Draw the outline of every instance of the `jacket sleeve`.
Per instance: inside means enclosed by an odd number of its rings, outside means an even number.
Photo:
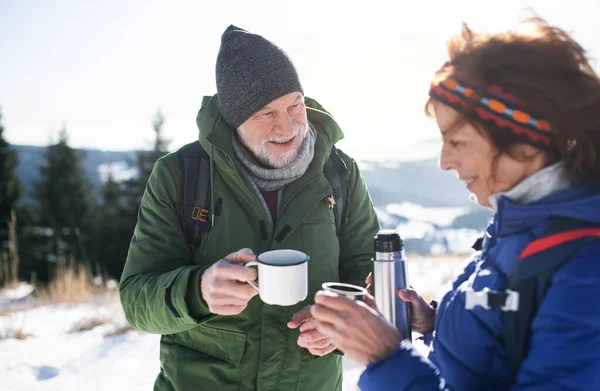
[[[587,245],[556,273],[532,324],[533,334],[528,354],[522,364],[512,391],[545,390],[583,390],[600,389],[600,352],[597,348],[600,344],[600,314],[589,301],[600,296],[600,245]],[[362,391],[386,389],[418,391],[432,391],[448,388],[440,374],[431,363],[412,348],[410,344],[402,344],[390,358],[368,366],[360,379],[359,385]]]
[[[147,184],[138,213],[138,219],[131,242],[119,288],[121,301],[127,320],[133,327],[147,332],[165,334],[176,333],[190,329],[212,316],[200,295],[200,277],[204,269],[191,263],[191,252],[187,246],[175,207],[178,197],[180,182],[178,158],[174,153],[157,160]]]
[[[359,384],[359,388],[363,391],[394,390],[413,391],[450,391],[440,373],[430,361],[424,357],[413,347],[411,343],[404,341],[396,350],[392,356],[385,360],[375,363],[369,365],[360,377]]]
[[[545,389],[555,389],[584,390],[600,389],[600,339],[600,314],[595,303],[596,298],[600,297],[600,242],[585,246],[568,262],[556,272],[532,325],[533,332],[528,355],[523,361],[513,390],[517,391]]]
[[[365,287],[365,279],[373,269],[372,261],[373,253],[373,239],[380,226],[366,183],[355,161],[339,151],[350,170],[348,181],[348,190],[347,219],[340,232],[340,263],[339,272],[341,281]]]

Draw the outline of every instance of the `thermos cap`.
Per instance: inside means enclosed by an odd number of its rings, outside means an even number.
[[[389,229],[385,229],[379,231],[374,238],[374,250],[376,253],[393,252],[399,252],[403,250],[403,242],[398,232],[394,230]]]

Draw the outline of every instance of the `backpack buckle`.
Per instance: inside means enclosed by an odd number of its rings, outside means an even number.
[[[198,221],[203,222],[207,222],[208,210],[206,209],[195,206],[192,212],[191,218]]]
[[[465,309],[470,310],[474,309],[476,306],[480,306],[487,310],[491,308],[489,305],[488,291],[475,291],[470,289],[465,292]]]
[[[519,292],[507,289],[505,292],[507,295],[504,306],[503,305],[500,309],[503,311],[518,311],[519,307]]]

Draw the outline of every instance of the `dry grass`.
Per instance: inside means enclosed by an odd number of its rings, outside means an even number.
[[[112,337],[124,334],[129,331],[134,330],[135,330],[131,325],[127,324],[116,328],[112,331],[103,335],[106,337]]]
[[[25,331],[26,316],[20,313],[35,307],[58,304],[83,304],[98,308],[94,312],[78,321],[69,329],[69,333],[87,332],[102,326],[101,332],[107,337],[120,335],[132,330],[131,326],[125,324],[120,304],[116,282],[102,277],[93,278],[91,273],[85,268],[73,264],[58,267],[51,277],[51,281],[45,286],[37,285],[33,294],[18,300],[14,300],[3,303],[0,316],[6,316],[0,323],[0,339],[24,339],[28,337]],[[33,280],[30,285],[35,286]]]
[[[79,303],[89,301],[90,298],[103,292],[103,288],[93,284],[93,280],[90,272],[83,267],[69,266],[58,266],[53,277],[48,285],[37,292],[35,296],[42,304],[69,303]]]
[[[30,309],[36,307],[35,305],[29,302],[25,302],[25,303],[18,305],[6,305],[0,312],[0,317],[10,317],[13,313]]]
[[[20,340],[22,340],[26,339],[29,335],[24,333],[22,330],[16,330],[12,337],[12,338]]]
[[[109,280],[103,277],[97,277],[93,278],[91,273],[86,268],[72,264],[64,266],[58,266],[52,275],[49,283],[45,285],[36,284],[36,280],[29,283],[34,287],[34,293],[22,299],[3,303],[0,316],[8,316],[12,313],[46,305],[66,303],[68,304],[89,303],[104,303],[113,301],[114,297],[118,297],[117,289],[118,285],[115,281]]]
[[[7,282],[2,285],[0,285],[3,289],[14,289],[18,287],[20,283],[18,282],[20,281],[9,281],[11,282]]]
[[[79,332],[88,331],[93,329],[99,326],[109,323],[108,319],[104,317],[99,317],[97,318],[87,318],[80,321],[74,324],[70,331],[71,332]]]
[[[14,324],[8,323],[0,330],[0,340],[7,339],[14,339],[23,340],[30,336],[24,332],[22,324],[18,326]]]
[[[12,339],[25,340],[29,335],[25,334],[22,329],[11,329],[9,328],[4,330],[0,330],[0,340],[7,339]]]
[[[83,332],[88,331],[100,326],[106,326],[110,330],[103,334],[105,338],[112,337],[124,334],[129,331],[134,330],[134,328],[130,325],[121,321],[119,316],[114,316],[115,313],[102,316],[87,318],[78,322],[71,328],[70,332]]]

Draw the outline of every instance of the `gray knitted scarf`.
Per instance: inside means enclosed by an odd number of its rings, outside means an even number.
[[[254,191],[263,209],[268,217],[268,222],[274,225],[274,216],[271,215],[270,210],[261,192],[278,190],[277,201],[277,211],[279,209],[283,195],[284,187],[302,176],[305,172],[313,158],[314,154],[314,147],[316,139],[316,132],[309,122],[308,132],[302,143],[297,157],[291,163],[284,167],[280,168],[265,168],[259,165],[256,161],[239,142],[235,134],[232,132],[232,143],[234,154],[234,163],[236,168],[240,174],[248,183]]]
[[[528,204],[539,200],[556,192],[564,190],[572,186],[571,181],[567,178],[566,170],[562,162],[558,162],[542,169],[531,175],[509,190],[505,192],[495,193],[488,197],[490,205],[490,209],[495,212],[497,211],[497,205],[500,196],[504,196],[510,199],[513,203],[520,204]]]
[[[250,178],[254,182],[261,191],[272,191],[277,190],[298,179],[305,173],[314,155],[314,147],[316,139],[316,132],[309,123],[307,134],[302,143],[297,156],[293,161],[286,166],[279,168],[266,168],[259,165],[255,160],[238,141],[236,136],[232,132],[232,142],[236,166],[245,177],[248,173]]]

